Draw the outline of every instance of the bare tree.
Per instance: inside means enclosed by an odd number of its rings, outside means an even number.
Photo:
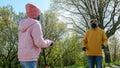
[[[61,11],[63,16],[64,16],[64,19],[66,16],[66,19],[68,19],[73,26],[74,28],[71,29],[75,31],[82,37],[83,37],[84,32],[85,34],[86,29],[87,29],[91,28],[89,26],[89,21],[92,19],[97,19],[100,24],[100,27],[105,30],[108,38],[113,35],[116,31],[117,30],[120,28],[119,23],[120,25],[120,0],[52,0],[52,8],[58,11],[58,9],[60,13]],[[107,62],[111,62],[109,49],[108,47],[104,50],[105,54],[105,61]],[[63,11],[64,13],[65,11],[69,13],[69,15],[65,16],[66,15],[63,15]]]

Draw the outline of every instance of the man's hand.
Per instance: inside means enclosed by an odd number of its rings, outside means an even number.
[[[105,47],[106,46],[102,45],[102,49],[105,49]]]
[[[82,50],[85,51],[86,51],[86,47],[83,47]]]

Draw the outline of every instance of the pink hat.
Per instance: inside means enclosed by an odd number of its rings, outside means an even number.
[[[39,8],[32,4],[28,4],[30,3],[26,4],[26,13],[28,17],[32,18],[36,18],[41,12]]]

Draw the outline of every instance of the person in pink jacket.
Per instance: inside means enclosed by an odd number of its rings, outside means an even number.
[[[26,19],[22,19],[19,23],[19,27],[18,42],[18,58],[22,67],[23,68],[36,68],[37,66],[37,61],[39,57],[41,50],[41,48],[45,48],[49,46],[53,45],[53,41],[49,40],[45,40],[43,37],[43,35],[41,25],[39,21],[37,19],[39,16],[41,12],[39,8],[36,6],[32,4],[28,4],[30,3],[26,4],[26,15],[29,17]]]

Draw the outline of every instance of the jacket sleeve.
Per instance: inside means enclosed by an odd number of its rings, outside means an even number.
[[[51,45],[51,43],[54,43],[50,40],[44,40],[42,31],[41,24],[37,23],[36,22],[33,26],[32,35],[34,43],[37,47],[44,48],[45,48]]]
[[[107,46],[108,44],[108,40],[106,35],[104,31],[103,30],[103,35],[102,39],[104,46]]]
[[[86,31],[84,38],[83,36],[82,45],[84,47],[86,47],[87,43],[88,43],[87,38],[87,33]]]

